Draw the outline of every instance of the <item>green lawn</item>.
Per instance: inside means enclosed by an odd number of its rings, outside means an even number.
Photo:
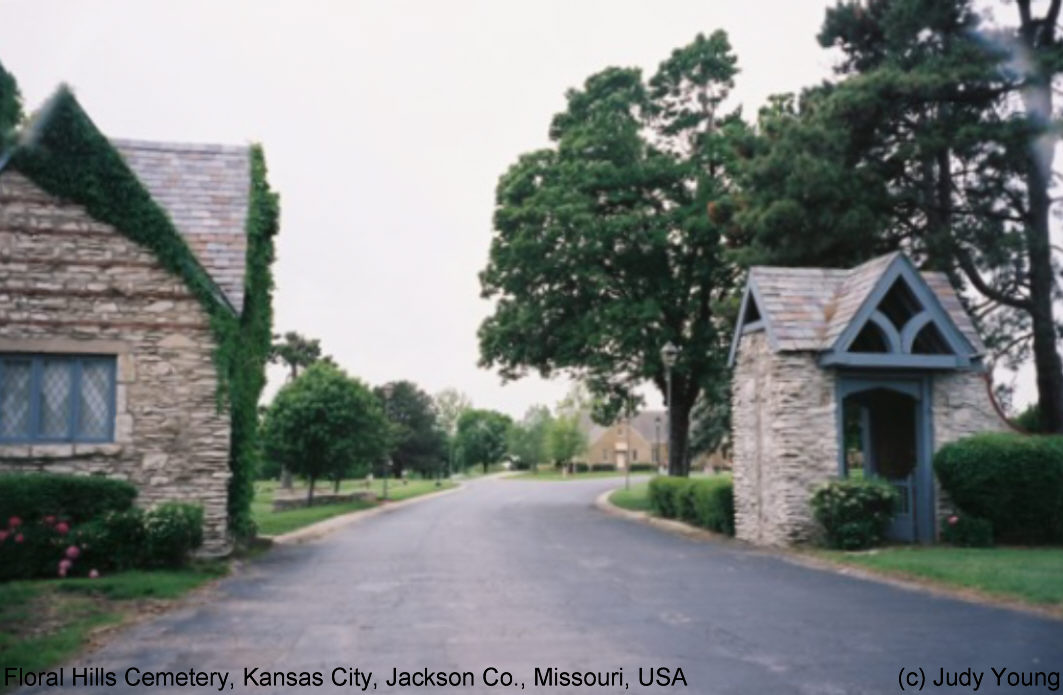
[[[836,551],[825,551],[818,553],[834,562],[862,567],[894,576],[933,580],[954,586],[973,589],[997,596],[1018,599],[1035,604],[1063,607],[1063,548],[994,548],[982,549],[933,546],[929,547],[891,547],[856,553]]]
[[[623,487],[616,490],[609,496],[609,501],[613,504],[624,509],[635,511],[650,511],[650,506],[648,496],[648,481],[643,481],[632,484],[630,490],[625,490]]]
[[[163,571],[133,571],[92,579],[37,580],[0,583],[0,674],[8,667],[20,667],[27,671],[44,670],[69,658],[85,645],[93,629],[107,624],[118,623],[136,612],[135,599],[174,599],[186,592],[226,573],[227,564],[205,563],[185,570]],[[6,691],[0,679],[0,692]]]
[[[337,504],[329,504],[300,509],[295,509],[278,512],[272,510],[273,493],[279,485],[276,481],[260,481],[255,484],[255,496],[252,502],[252,515],[261,535],[280,535],[332,517],[369,508],[379,503],[359,501]],[[397,501],[453,487],[455,483],[443,480],[438,488],[434,480],[410,480],[405,482],[392,479],[388,481],[387,501]],[[383,479],[374,479],[367,488],[365,480],[341,480],[340,491],[372,490],[379,498],[383,495]],[[332,483],[316,485],[315,492],[332,492]],[[295,491],[305,495],[307,489],[296,484]]]

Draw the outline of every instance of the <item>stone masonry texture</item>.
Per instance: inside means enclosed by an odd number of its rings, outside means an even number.
[[[218,377],[212,361],[214,346],[207,314],[180,279],[163,270],[151,252],[135,244],[109,226],[94,220],[80,207],[48,195],[15,171],[0,172],[0,351],[111,354],[117,357],[115,442],[101,445],[61,444],[0,447],[0,472],[33,471],[106,476],[130,481],[139,488],[138,504],[145,507],[172,500],[202,504],[205,512],[205,553],[220,553],[227,549],[227,496],[230,425],[228,414],[217,406]]]
[[[732,391],[734,451],[734,479],[737,538],[761,545],[786,545],[814,540],[818,532],[809,503],[813,489],[838,474],[836,372],[818,367],[815,351],[772,352],[763,331],[742,335],[734,369]],[[935,452],[944,444],[978,432],[1004,429],[1004,424],[991,406],[982,372],[971,370],[936,374],[932,378],[933,448]],[[937,484],[935,494],[938,518],[951,512],[951,505]]]

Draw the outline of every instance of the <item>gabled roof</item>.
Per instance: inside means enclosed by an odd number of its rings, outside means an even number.
[[[918,272],[907,257],[898,252],[876,258],[851,269],[799,268],[756,266],[750,269],[731,355],[732,365],[743,328],[752,323],[764,328],[772,351],[803,351],[824,352],[838,348],[839,340],[860,314],[875,311],[867,303],[874,291],[880,291],[885,278],[891,278],[901,273],[925,289],[932,309],[939,312],[961,338],[964,360],[984,354],[985,349],[974,326],[945,274],[937,272]],[[746,319],[752,314],[751,305],[759,315],[754,323]]]
[[[112,139],[112,143],[140,181],[159,205],[164,209],[199,261],[238,313],[242,310],[247,243],[246,226],[251,181],[250,146],[188,144]]]
[[[251,190],[251,147],[241,146],[177,144],[127,140],[109,140],[100,133],[66,86],[62,84],[25,125],[15,146],[0,155],[0,172],[10,165],[53,194],[77,202],[102,221],[110,223],[127,236],[153,250],[170,272],[176,272],[201,296],[233,313],[242,313],[247,240],[246,226]]]
[[[651,443],[655,442],[657,423],[657,418],[660,418],[660,434],[662,441],[667,437],[666,412],[662,410],[645,410],[640,412],[631,419],[631,427],[647,441]],[[627,421],[621,415],[610,427],[604,427],[593,422],[588,418],[583,422],[588,434],[589,443],[592,444],[608,431],[618,424],[622,424]]]

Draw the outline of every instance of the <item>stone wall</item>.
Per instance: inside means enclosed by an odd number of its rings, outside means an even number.
[[[834,373],[819,368],[812,353],[771,353],[763,331],[741,337],[732,388],[733,457],[736,513],[736,537],[760,545],[783,545],[811,540],[817,532],[808,501],[813,489],[823,481],[837,474],[838,459]]]
[[[214,347],[207,314],[181,281],[161,268],[152,254],[109,227],[92,219],[82,208],[50,197],[15,171],[0,173],[0,352],[68,353],[116,355],[117,367],[115,442],[104,444],[0,446],[0,472],[29,470],[59,473],[98,474],[128,480],[139,488],[138,504],[147,507],[163,501],[178,500],[203,504],[205,514],[205,552],[218,553],[227,551],[227,492],[230,425],[228,415],[216,407],[217,375],[211,359]]]
[[[1010,429],[997,413],[990,400],[983,371],[960,371],[935,375],[932,382],[933,448],[935,452],[945,444],[970,435],[986,431],[1002,431]],[[936,534],[940,532],[941,520],[954,512],[953,506],[935,477],[935,503],[938,522]]]

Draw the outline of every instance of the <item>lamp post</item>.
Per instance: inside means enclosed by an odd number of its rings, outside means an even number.
[[[666,371],[666,381],[667,433],[669,444],[669,461],[668,472],[670,476],[676,473],[671,464],[671,457],[674,448],[671,438],[671,434],[673,430],[672,413],[672,370],[676,363],[679,350],[674,344],[669,341],[661,349],[661,359]]]
[[[630,442],[631,414],[632,410],[629,398],[626,405],[627,421],[625,431],[625,490],[630,490],[630,477],[632,461]]]
[[[657,467],[659,472],[661,463],[660,450],[660,435],[661,419],[659,415],[655,415],[655,454],[653,462]]]

